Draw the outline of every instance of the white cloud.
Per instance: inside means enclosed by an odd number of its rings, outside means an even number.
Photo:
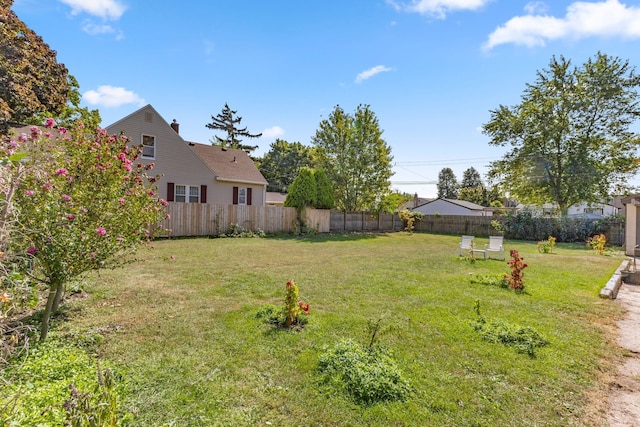
[[[72,14],[76,15],[81,13],[85,13],[102,18],[106,20],[116,20],[120,18],[126,9],[126,7],[117,0],[58,0],[72,8]]]
[[[109,25],[103,24],[95,24],[89,21],[86,21],[82,28],[84,32],[90,35],[107,34],[115,33],[115,29]]]
[[[412,12],[435,17],[439,19],[444,19],[447,13],[464,10],[476,10],[484,6],[494,0],[411,0],[410,3],[403,2],[399,2],[395,0],[387,0],[387,2],[394,6],[398,10],[403,10],[408,12]]]
[[[355,80],[355,83],[360,83],[382,72],[387,72],[393,70],[390,68],[386,67],[383,65],[379,65],[364,71],[358,74]]]
[[[525,5],[524,9],[526,13],[530,15],[535,14],[545,14],[548,10],[548,5],[541,1],[533,1]]]
[[[262,132],[262,138],[276,138],[281,136],[285,134],[285,130],[278,126],[273,126],[273,127],[265,129]]]
[[[566,15],[563,19],[541,14],[533,14],[514,17],[490,34],[484,48],[488,50],[498,45],[510,43],[531,47],[536,46],[544,46],[547,41],[561,39],[579,39],[596,36],[605,37],[640,38],[640,7],[634,6],[628,6],[618,0],[607,0],[596,2],[575,2],[568,6]]]
[[[99,87],[97,91],[93,90],[89,90],[83,94],[83,100],[92,105],[97,105],[105,107],[118,107],[125,104],[136,104],[141,107],[145,104],[145,100],[133,92],[121,87],[115,87],[108,85],[104,85]]]

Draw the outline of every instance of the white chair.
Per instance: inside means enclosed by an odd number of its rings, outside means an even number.
[[[489,243],[485,245],[485,250],[491,259],[491,253],[497,253],[498,258],[496,259],[504,260],[503,236],[489,236]]]
[[[473,247],[474,241],[474,236],[470,236],[464,235],[460,238],[462,239],[459,245],[459,256],[462,256],[464,252],[468,253]]]

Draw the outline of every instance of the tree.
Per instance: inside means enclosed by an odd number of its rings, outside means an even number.
[[[270,145],[270,150],[260,159],[256,162],[260,171],[268,183],[267,191],[274,191],[286,193],[290,185],[298,175],[301,167],[311,167],[313,163],[312,159],[311,148],[303,145],[299,142],[290,143],[284,140],[278,139]]]
[[[612,193],[625,193],[627,179],[637,172],[640,166],[636,159],[640,137],[630,129],[640,114],[638,90],[640,79],[626,61],[600,53],[580,67],[572,67],[571,62],[563,57],[552,57],[548,68],[538,72],[535,83],[527,85],[520,104],[512,107],[501,105],[491,112],[491,120],[483,126],[483,133],[490,137],[490,145],[512,147],[501,160],[491,163],[489,177],[513,198],[528,203],[540,204],[554,202],[564,214],[571,205],[581,202],[596,202]]]
[[[306,167],[302,167],[299,174],[291,185],[284,203],[284,207],[294,207],[299,210],[305,207],[311,207],[315,206],[317,199],[317,190],[316,181],[313,170]]]
[[[390,188],[389,180],[393,173],[391,169],[391,149],[382,137],[382,131],[375,115],[368,106],[358,105],[354,117],[346,113],[337,105],[329,118],[322,121],[311,142],[316,148],[316,166],[325,171],[334,188],[334,197],[336,208],[345,211],[369,210],[374,208],[377,202]]]
[[[460,188],[457,199],[474,203],[478,205],[489,206],[484,204],[485,202],[485,192],[486,192],[484,187],[479,186],[477,187],[464,187]]]
[[[317,198],[315,208],[320,209],[332,209],[334,205],[334,197],[333,188],[331,183],[327,175],[322,169],[314,171],[314,175],[316,183],[316,192]]]
[[[479,173],[474,167],[470,167],[464,171],[462,181],[460,185],[460,189],[467,188],[471,188],[480,187],[484,188],[484,184]]]
[[[68,75],[67,80],[70,88],[68,96],[68,101],[57,116],[56,122],[57,126],[62,126],[67,128],[71,128],[77,123],[82,123],[88,129],[96,129],[101,124],[101,117],[98,110],[90,110],[86,107],[80,107],[81,97],[79,89],[79,85],[76,79],[73,75]],[[48,111],[46,112],[38,113],[32,118],[26,121],[26,124],[41,125],[45,122],[46,118],[56,116],[53,112]]]
[[[18,149],[29,155],[12,166],[26,170],[16,187],[15,200],[18,214],[17,229],[11,245],[24,250],[32,259],[34,265],[29,274],[48,287],[49,291],[40,334],[41,341],[47,337],[50,315],[56,311],[63,295],[65,284],[91,270],[120,265],[128,260],[141,241],[149,238],[153,228],[165,215],[164,206],[166,202],[159,200],[152,185],[156,178],[145,175],[153,166],[145,166],[135,161],[141,154],[141,147],[129,147],[126,136],[109,135],[103,130],[89,132],[80,125],[71,132],[62,127],[54,135],[53,120],[49,120],[47,132],[43,133],[38,127],[33,127],[30,136],[23,135],[7,142],[6,150]]]
[[[438,177],[437,190],[437,198],[454,199],[458,199],[458,185],[457,180],[453,171],[451,168],[443,168],[439,173]]]
[[[10,122],[24,124],[35,114],[48,111],[56,115],[60,113],[66,104],[70,88],[67,78],[68,71],[64,64],[57,63],[56,52],[47,45],[40,36],[26,26],[15,14],[11,9],[12,0],[0,0],[0,135],[7,135]]]
[[[257,134],[252,134],[247,131],[247,127],[239,128],[242,117],[236,116],[237,111],[230,109],[226,102],[221,112],[216,116],[211,116],[212,122],[206,125],[207,128],[222,131],[226,133],[226,138],[221,138],[217,136],[211,141],[212,145],[219,145],[224,148],[225,147],[240,149],[249,153],[258,148],[258,146],[244,145],[239,137],[254,138],[258,138],[262,136],[261,132]]]
[[[381,197],[379,204],[376,206],[375,211],[382,213],[393,213],[397,211],[403,205],[413,200],[414,196],[408,193],[401,193],[398,191],[393,191]]]

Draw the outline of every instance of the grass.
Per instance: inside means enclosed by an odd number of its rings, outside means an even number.
[[[135,416],[136,425],[210,426],[214,425],[405,426],[562,426],[595,424],[591,396],[602,390],[599,378],[620,354],[606,333],[619,312],[618,306],[598,297],[599,291],[623,259],[621,255],[600,256],[581,246],[557,244],[553,254],[538,254],[536,242],[505,242],[506,252],[516,248],[529,266],[525,271],[525,293],[519,294],[502,288],[470,283],[470,276],[508,272],[506,261],[482,260],[471,263],[457,257],[458,236],[396,233],[379,235],[319,236],[306,238],[232,239],[190,239],[154,242],[152,250],[140,252],[141,262],[93,276],[87,287],[90,297],[73,303],[67,311],[67,321],[54,324],[55,334],[101,331],[107,336],[101,345],[101,356],[125,373],[127,396],[123,406]],[[381,318],[396,327],[378,340],[390,349],[413,389],[407,401],[360,406],[350,396],[322,382],[317,367],[320,354],[346,337],[368,345],[367,322]],[[474,306],[479,299],[484,317],[533,328],[549,341],[533,358],[502,345],[485,341],[473,330]],[[312,305],[308,325],[296,332],[269,328],[254,317],[262,305],[283,303],[286,281],[293,279],[298,283],[301,298]]]

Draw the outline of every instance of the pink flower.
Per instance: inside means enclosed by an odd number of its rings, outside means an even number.
[[[46,183],[42,185],[41,188],[45,190],[51,190],[53,188],[51,184],[50,183]]]
[[[21,133],[18,137],[18,140],[21,142],[26,142],[27,140],[28,139],[26,134],[25,133]]]
[[[34,193],[34,191],[32,190],[25,190],[24,193],[26,196],[32,196]]]
[[[95,229],[95,231],[98,235],[102,236],[106,235],[106,229],[103,227],[99,227]]]
[[[165,200],[164,199],[160,199],[160,203],[164,206],[168,206],[169,203]]]
[[[73,221],[75,219],[75,215],[71,214],[67,214],[69,215],[66,215],[66,219],[70,221]]]
[[[71,197],[69,195],[63,194],[62,193],[61,198],[65,201],[70,201],[71,199]]]
[[[67,129],[64,127],[59,127],[58,130],[59,134],[63,134],[63,135],[67,133]]]
[[[68,172],[68,170],[64,168],[58,168],[55,173],[58,175],[66,175]]]
[[[152,170],[154,167],[154,163],[150,163],[144,168],[147,170]]]
[[[44,134],[46,138],[51,138],[51,133],[49,132],[45,132],[45,134]]]
[[[170,214],[166,214],[165,219],[168,220],[171,218]]]
[[[49,128],[53,128],[55,125],[55,120],[52,118],[47,118],[45,122],[45,127]]]
[[[171,255],[170,258],[171,260],[175,260],[175,255]]]
[[[149,191],[147,192],[149,196],[153,196],[155,193],[154,191],[150,189],[151,190],[147,190]]]
[[[126,201],[125,200],[124,198],[120,197],[118,200],[121,205],[124,206]]]
[[[26,253],[30,255],[34,255],[37,251],[37,248],[34,246],[30,246],[26,251]]]
[[[18,147],[18,143],[16,141],[12,140],[11,140],[8,145],[10,149],[14,149]]]
[[[121,242],[125,240],[124,239],[123,237],[117,237],[116,240],[117,242]]]
[[[38,138],[42,133],[42,132],[37,126],[33,126],[30,128],[31,134],[31,139],[34,140]]]

